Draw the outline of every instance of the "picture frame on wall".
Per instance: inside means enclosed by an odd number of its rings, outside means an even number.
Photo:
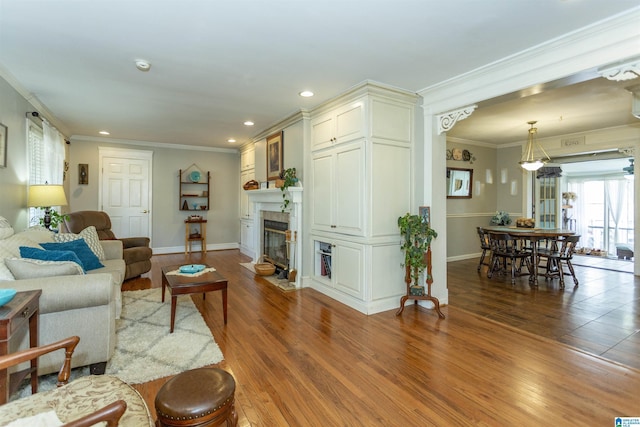
[[[420,206],[419,209],[419,214],[423,219],[430,228],[430,207],[428,206]]]
[[[78,184],[81,185],[88,185],[89,183],[89,165],[87,164],[79,164],[78,167]]]
[[[465,199],[472,198],[472,191],[473,169],[451,168],[447,167],[447,199]]]
[[[0,167],[5,168],[7,161],[7,143],[8,139],[7,134],[8,130],[7,126],[0,123]]]
[[[267,164],[267,179],[268,181],[279,179],[283,169],[283,131],[280,131],[271,135],[266,138],[266,152],[267,154],[266,158]]]

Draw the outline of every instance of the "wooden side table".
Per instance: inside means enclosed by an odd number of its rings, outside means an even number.
[[[207,220],[202,218],[196,219],[189,218],[185,220],[185,255],[192,251],[192,246],[191,246],[194,241],[199,241],[201,245],[201,250],[202,254],[206,254],[206,226]],[[191,226],[195,224],[196,226],[196,231],[194,232],[191,231]]]
[[[30,347],[38,347],[38,332],[39,300],[42,290],[33,290],[35,291],[18,292],[14,298],[8,303],[0,308],[0,355],[6,355],[10,350],[10,342],[15,333],[28,326]],[[36,358],[30,362],[30,368],[25,369],[8,375],[7,369],[0,370],[0,405],[6,403],[11,395],[28,375],[31,374],[31,383],[32,393],[36,394],[38,386],[37,369],[38,363]]]

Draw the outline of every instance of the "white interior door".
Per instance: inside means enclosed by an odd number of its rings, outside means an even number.
[[[106,148],[100,148],[101,179],[99,197],[101,209],[109,214],[112,224],[112,229],[117,238],[145,236],[151,238],[151,203],[152,151],[146,151]]]

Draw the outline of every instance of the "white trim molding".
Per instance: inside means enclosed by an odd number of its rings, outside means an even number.
[[[631,80],[636,78],[640,76],[640,59],[636,59],[625,63],[604,69],[599,70],[599,74],[603,77],[609,80],[614,81],[622,81]]]

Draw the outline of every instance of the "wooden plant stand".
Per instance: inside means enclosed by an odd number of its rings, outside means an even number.
[[[407,299],[414,299],[417,306],[419,300],[427,300],[432,302],[436,311],[438,314],[439,318],[444,319],[445,315],[441,312],[440,307],[439,300],[435,297],[431,295],[431,286],[433,282],[431,273],[432,269],[431,252],[430,246],[425,254],[425,257],[427,266],[426,270],[427,276],[426,282],[427,286],[427,291],[426,295],[416,296],[418,295],[411,295],[410,289],[411,287],[411,274],[409,266],[406,266],[405,279],[407,289],[406,291],[406,295],[401,297],[400,306],[395,315],[398,316],[403,312]]]

